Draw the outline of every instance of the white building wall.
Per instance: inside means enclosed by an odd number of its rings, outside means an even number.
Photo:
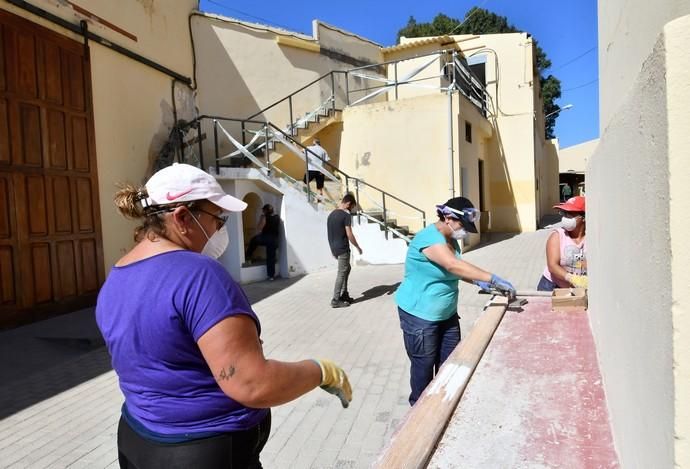
[[[690,305],[687,294],[690,289],[690,250],[686,239],[690,224],[690,192],[687,185],[690,111],[690,15],[658,28],[660,35],[653,50],[642,64],[640,73],[634,73],[626,93],[621,94],[622,82],[602,76],[602,119],[604,131],[588,167],[588,258],[590,278],[590,315],[609,407],[614,437],[622,468],[690,467],[689,435],[690,431],[690,371]],[[633,37],[638,31],[630,30],[632,10],[642,15],[648,9],[645,2],[617,2],[620,12],[601,17],[599,22],[620,22],[616,37]],[[622,64],[628,56],[633,59],[647,49],[635,39],[627,48],[602,53],[603,60]],[[599,47],[606,50],[611,45],[604,39]]]
[[[643,63],[651,53],[664,24],[676,18],[690,13],[690,0],[666,0],[655,2],[636,0],[598,0],[599,79],[600,130],[602,134],[611,120],[630,92],[641,69]]]

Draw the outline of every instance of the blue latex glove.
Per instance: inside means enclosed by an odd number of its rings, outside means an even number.
[[[472,282],[481,289],[481,290],[489,292],[491,289],[491,283],[489,282],[479,281],[477,280]]]
[[[501,291],[508,293],[508,296],[513,297],[516,295],[516,290],[512,284],[508,281],[501,278],[494,274],[492,274],[490,284],[493,287]]]

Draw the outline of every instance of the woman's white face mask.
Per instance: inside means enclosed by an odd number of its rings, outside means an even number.
[[[210,237],[208,235],[197,219],[192,214],[192,217],[207,238],[207,241],[200,253],[217,260],[223,253],[226,250],[229,243],[229,237],[225,224]]]
[[[448,224],[448,226],[451,230],[451,238],[455,240],[461,240],[467,237],[468,235],[467,231],[466,231],[462,225],[457,229],[453,228],[452,224]],[[449,219],[453,219],[451,218],[449,217]]]
[[[566,217],[562,217],[561,224],[563,228],[567,231],[573,231],[577,226],[577,217],[570,218]]]
[[[465,239],[468,235],[467,231],[463,228],[461,228],[456,230],[452,230],[451,237],[456,240],[460,240]]]

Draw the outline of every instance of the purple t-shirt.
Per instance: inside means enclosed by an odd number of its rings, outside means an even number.
[[[118,375],[128,413],[150,431],[166,435],[187,435],[197,433],[238,431],[254,427],[264,418],[268,410],[247,408],[225,395],[215,380],[197,345],[198,339],[209,329],[226,317],[243,314],[253,318],[260,334],[259,321],[243,291],[219,262],[197,253],[181,250],[161,254],[121,267],[114,267],[99,293],[96,310],[96,319],[112,358],[112,365]]]

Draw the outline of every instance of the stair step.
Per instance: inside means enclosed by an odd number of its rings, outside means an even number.
[[[381,211],[365,211],[364,213],[369,216],[380,221],[383,221],[383,212]]]
[[[253,164],[251,160],[245,156],[233,156],[226,160],[221,160],[221,165],[225,161],[226,163],[222,165],[234,168],[243,168],[251,166]]]

